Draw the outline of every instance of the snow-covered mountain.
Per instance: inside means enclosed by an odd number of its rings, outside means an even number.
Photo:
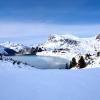
[[[24,55],[24,54],[27,55],[25,54],[35,55],[37,51],[38,52],[41,52],[43,50],[41,48],[37,47],[26,46],[22,44],[19,44],[11,42],[6,42],[1,44],[0,44],[2,47],[7,48],[8,48],[15,51],[17,53],[15,54]],[[1,49],[2,49],[2,48],[1,47]]]
[[[15,55],[16,51],[14,51],[14,50],[0,45],[0,54],[7,55]]]
[[[5,48],[4,47],[0,45],[0,53],[2,54],[6,54],[8,53],[4,50]]]
[[[70,53],[75,55],[79,54],[83,54],[81,55],[88,53],[95,53],[95,51],[99,51],[100,45],[100,41],[97,39],[98,35],[97,37],[85,38],[79,38],[72,35],[53,35],[49,36],[48,40],[44,43],[41,45],[39,46],[42,48],[44,48],[49,51],[52,50],[52,51],[56,50],[61,51],[59,50],[67,52],[67,54]]]
[[[92,63],[94,67],[95,64],[99,64],[100,63],[98,59],[100,58],[97,57],[97,53],[100,52],[100,34],[97,35],[97,36],[86,38],[80,38],[69,34],[65,35],[58,35],[54,34],[49,36],[47,41],[44,43],[40,44],[36,47],[35,48],[24,46],[25,45],[10,42],[2,43],[0,47],[0,52],[3,53],[8,53],[9,50],[7,49],[13,50],[19,54],[34,54],[36,53],[37,55],[48,56],[56,56],[65,58],[70,61],[74,56],[77,59],[79,59],[79,56],[84,56],[84,58],[86,54],[90,54],[92,56],[91,59],[95,59],[92,61],[95,63]],[[10,52],[11,54],[11,51]]]
[[[65,46],[72,46],[70,45],[75,46],[79,43],[79,38],[76,37],[71,35],[51,35],[50,37],[49,35],[47,42],[46,42],[43,44],[41,46],[47,49],[55,49],[64,48],[68,48]]]
[[[84,58],[86,54],[88,54],[92,55],[92,59],[93,59],[97,59],[98,61],[99,62],[95,62],[97,61],[95,60],[94,61],[94,62],[99,63],[100,63],[99,61],[97,57],[95,56],[97,56],[97,52],[100,52],[100,34],[97,35],[97,36],[86,38],[80,38],[69,34],[65,35],[54,35],[56,34],[52,35],[49,36],[47,41],[39,46],[39,47],[44,48],[47,50],[39,53],[37,53],[37,55],[48,56],[56,56],[66,58],[70,61],[74,56],[77,59],[79,59],[79,56],[84,56]]]
[[[17,52],[17,53],[21,53],[24,54],[22,53],[28,54],[30,51],[30,47],[24,46],[23,44],[19,44],[11,42],[6,42],[1,44],[0,45],[1,45],[5,47],[13,50]]]
[[[22,50],[29,49],[29,47],[22,45],[24,44],[19,44],[11,42],[7,42],[0,44],[1,45],[7,48],[13,49],[14,51],[19,52]]]

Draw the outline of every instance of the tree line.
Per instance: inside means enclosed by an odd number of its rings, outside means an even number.
[[[74,56],[70,62],[69,66],[67,65],[66,64],[66,69],[70,69],[74,67],[81,68],[82,68],[86,67],[86,63],[84,57],[82,56],[80,56],[80,60],[79,58],[78,63],[75,58]]]

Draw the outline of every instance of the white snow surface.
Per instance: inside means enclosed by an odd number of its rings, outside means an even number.
[[[25,69],[35,69],[35,67],[32,67],[28,65],[26,65],[22,63],[20,65],[14,64],[13,66],[13,62],[9,60],[10,61],[0,60],[0,70],[7,70],[8,71],[12,70]]]
[[[100,48],[100,41],[96,40],[95,37],[87,38],[79,38],[72,35],[52,35],[48,38],[47,42],[43,43],[40,47],[46,48],[48,50],[60,49],[61,48],[66,49],[66,48],[70,49],[70,52],[75,55],[80,54],[84,54],[89,52],[93,52],[93,54],[95,50],[99,50]],[[74,42],[77,42],[77,44],[72,43]]]
[[[11,42],[7,42],[0,44],[1,45],[7,48],[13,49],[14,51],[19,52],[21,50],[26,49],[24,48],[29,48],[29,47],[22,45],[24,44],[19,44]]]
[[[89,64],[86,68],[80,69],[76,69],[74,68],[70,70],[64,69],[54,69],[42,70],[34,68],[29,67],[31,66],[26,66],[22,64],[20,66],[15,64],[14,66],[11,62],[5,61],[1,61],[0,59],[0,100],[100,100],[100,57],[97,57],[93,56],[93,58],[94,62],[90,65]],[[52,50],[45,51],[41,53],[38,53],[38,55],[51,56],[58,56],[66,58],[71,59],[71,57],[76,56],[81,53],[84,54],[88,52],[95,53],[95,49],[99,51],[100,47],[100,42],[96,40],[93,38],[89,38],[81,39],[71,36],[71,37],[67,35],[66,34],[66,39],[68,36],[68,40],[70,37],[72,41],[73,40],[78,41],[78,46],[72,45],[67,44],[69,43],[64,43],[64,45],[61,44],[64,42],[59,41],[60,38],[60,41],[62,37],[57,37],[57,35],[56,34],[57,40],[56,42],[54,37],[52,42],[52,40],[50,40],[48,41],[42,45],[40,45],[49,49],[60,48],[64,47],[63,48],[67,46],[67,48],[71,49],[70,51],[66,51],[67,54],[59,52],[55,53],[52,53]],[[2,49],[4,48],[0,47],[0,52],[4,50]],[[10,46],[11,47],[13,47],[14,46]],[[15,50],[17,49],[15,48],[14,48]],[[9,47],[9,45],[7,46],[8,47]]]
[[[100,100],[100,68],[87,69],[73,70],[58,70],[60,69],[47,70],[31,69],[19,68],[12,66],[11,63],[3,62],[0,61],[0,100]]]
[[[49,36],[47,41],[44,43],[38,46],[45,49],[44,50],[46,49],[46,51],[36,53],[38,54],[36,55],[43,56],[53,56],[65,58],[69,61],[74,57],[75,57],[77,61],[77,59],[80,55],[84,55],[83,56],[88,53],[90,53],[92,55],[96,55],[98,50],[99,53],[100,51],[100,40],[96,40],[96,36],[87,38],[81,38],[74,36],[70,34],[64,35],[58,35],[54,34]],[[7,53],[4,51],[4,47],[5,47],[15,50],[17,52],[21,51],[19,50],[24,50],[26,55],[27,54],[29,53],[27,49],[29,49],[29,47],[25,46],[24,45],[10,42],[5,42],[7,43],[2,43],[0,47],[0,53]],[[95,63],[92,64],[92,66],[99,65],[99,59],[97,58],[96,60],[93,58],[95,62]],[[65,50],[54,52],[52,51],[57,50],[59,49],[63,49]]]
[[[5,48],[4,47],[0,45],[0,53],[2,54],[6,54],[8,53],[4,50]]]
[[[56,34],[49,36],[47,41],[41,45],[39,46],[48,50],[46,51],[45,51],[37,53],[37,55],[52,56],[57,56],[66,58],[70,60],[73,58],[71,57],[76,57],[80,55],[84,55],[88,53],[92,54],[91,55],[95,54],[96,56],[97,51],[100,51],[100,40],[96,40],[96,36],[87,38],[80,38],[69,34],[67,35],[54,35]],[[57,51],[59,52],[52,52],[53,50],[57,50],[59,49],[64,49],[66,50],[62,50],[61,52]]]

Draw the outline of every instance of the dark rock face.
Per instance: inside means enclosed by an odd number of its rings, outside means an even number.
[[[71,45],[78,45],[79,42],[75,40],[67,39],[63,40],[66,42],[64,43],[67,43]]]
[[[30,54],[35,55],[36,55],[37,52],[42,52],[43,51],[42,48],[38,47],[35,48],[33,47],[32,46]]]
[[[30,54],[31,52],[31,48],[26,48],[19,50],[20,51],[16,53],[18,54],[25,55],[26,54]]]
[[[8,56],[12,56],[16,54],[16,51],[13,50],[8,48],[3,49],[8,53],[4,55]]]
[[[48,39],[48,41],[51,41],[49,42],[53,41],[53,43],[56,37],[52,35],[53,36],[49,36]]]
[[[36,47],[36,51],[38,52],[42,52],[43,51],[42,48],[38,47]]]
[[[63,43],[64,45],[66,43],[72,45],[78,45],[79,43],[79,41],[72,39],[66,38],[62,38],[57,40],[56,37],[57,36],[49,36],[48,39],[49,42],[55,42],[53,43],[58,42],[59,42],[59,41]]]
[[[3,54],[3,55],[8,56],[12,56],[16,54],[27,55],[36,55],[37,52],[42,52],[43,51],[42,48],[37,47],[35,48],[34,47],[27,49],[23,49],[18,52],[15,51],[11,49],[7,48],[4,49],[5,52],[7,52],[7,54]]]
[[[32,46],[30,54],[35,55],[36,55],[36,49],[33,47]]]
[[[100,40],[100,34],[98,34],[96,38],[96,40]]]

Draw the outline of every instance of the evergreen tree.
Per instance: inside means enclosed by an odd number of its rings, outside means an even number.
[[[36,55],[36,51],[37,52],[35,48],[33,47],[32,47],[30,52],[32,55]]]
[[[38,48],[38,52],[42,52],[43,50],[40,48]]]
[[[79,68],[83,68],[86,67],[86,63],[83,57],[84,56],[81,56],[78,62]]]
[[[75,67],[77,64],[76,60],[73,56],[71,63],[70,61],[70,65],[69,68]]]
[[[2,60],[2,54],[0,52],[0,60]]]
[[[100,56],[100,52],[97,52],[97,57],[99,57]]]
[[[85,55],[85,59],[90,59],[91,54],[90,53]]]
[[[14,64],[18,61],[13,61],[13,65],[16,65]]]
[[[19,65],[22,63],[19,61],[16,63]]]
[[[68,64],[67,62],[65,68],[66,69],[70,69],[69,65]]]

